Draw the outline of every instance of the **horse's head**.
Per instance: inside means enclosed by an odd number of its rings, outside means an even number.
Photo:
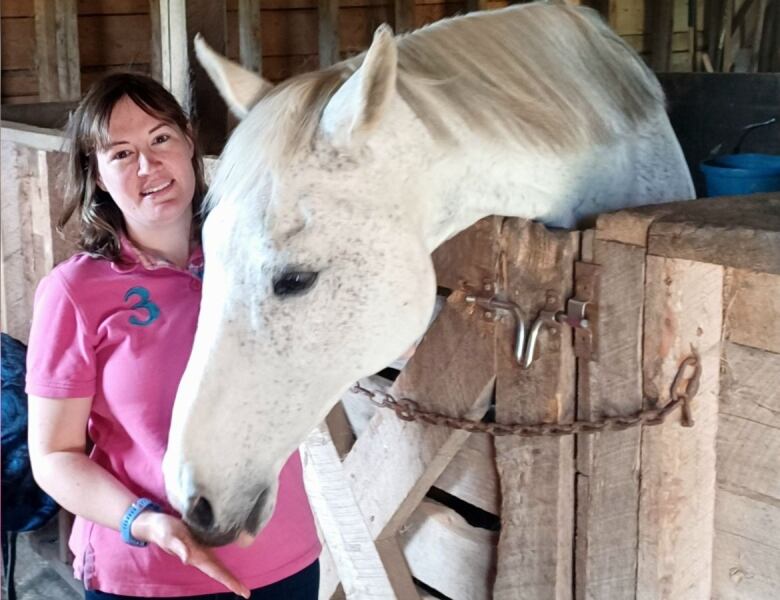
[[[164,469],[168,496],[199,536],[214,545],[231,541],[243,530],[255,534],[273,513],[279,472],[285,462],[353,381],[386,366],[413,344],[427,325],[435,296],[435,279],[421,225],[423,207],[410,208],[404,193],[408,182],[388,180],[388,164],[394,174],[414,171],[393,136],[388,118],[395,109],[396,47],[390,30],[382,27],[360,65],[333,68],[330,72],[298,78],[276,88],[200,45],[201,60],[236,113],[244,117],[224,151],[210,193],[211,210],[203,230],[206,269],[199,322],[191,357],[178,391]]]

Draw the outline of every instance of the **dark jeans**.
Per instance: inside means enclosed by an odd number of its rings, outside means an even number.
[[[252,590],[251,600],[317,600],[319,585],[319,561],[316,561],[309,566],[297,573],[287,578],[264,587]],[[240,597],[228,592],[203,595],[161,598],[153,598],[145,597],[145,600],[234,600]],[[110,594],[94,590],[85,591],[85,600],[130,600],[140,597]]]

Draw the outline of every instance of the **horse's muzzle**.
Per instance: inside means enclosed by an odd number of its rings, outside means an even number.
[[[214,511],[211,504],[205,496],[198,496],[192,499],[184,513],[184,520],[197,540],[208,546],[222,546],[235,541],[242,532],[247,532],[253,537],[257,534],[262,524],[262,518],[269,497],[270,488],[264,488],[257,496],[242,526],[234,526],[223,530],[216,521]]]

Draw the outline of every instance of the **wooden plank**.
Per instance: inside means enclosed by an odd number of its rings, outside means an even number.
[[[492,437],[486,434],[472,434],[434,484],[434,486],[466,502],[494,515],[500,515],[500,488],[495,460],[495,450]]]
[[[466,8],[467,12],[471,12],[475,11],[486,10],[489,4],[487,0],[466,0]]]
[[[3,74],[4,78],[7,73],[13,70],[35,70],[36,66],[35,21],[32,17],[11,19],[4,18],[0,19],[2,42],[0,49],[0,59],[2,63]]]
[[[38,92],[37,75],[34,71],[28,70],[20,71],[2,71],[2,104],[34,103],[39,101]]]
[[[625,431],[577,436],[577,468],[578,472],[575,597],[579,599],[594,598],[632,598],[636,589],[639,487],[639,466],[642,430],[637,427]],[[596,239],[591,260],[601,266],[601,291],[596,324],[599,340],[598,361],[579,361],[578,419],[598,420],[606,416],[630,415],[643,409],[641,370],[645,264],[645,248]]]
[[[651,58],[650,65],[656,72],[664,72],[669,70],[671,54],[674,11],[674,0],[658,0],[650,4],[650,34]]]
[[[161,47],[163,83],[173,94],[191,116],[198,130],[200,144],[205,153],[217,154],[223,146],[227,136],[228,111],[216,88],[195,57],[192,42],[196,33],[200,32],[208,43],[216,52],[224,54],[226,46],[226,11],[225,0],[160,0]]]
[[[574,450],[572,436],[545,438],[520,438],[506,436],[495,439],[496,461],[501,483],[501,510],[502,526],[498,550],[498,567],[494,592],[494,598],[517,598],[518,589],[531,598],[571,598],[573,588],[572,567],[574,536]],[[515,363],[514,352],[515,327],[512,319],[501,319],[497,348],[496,422],[566,422],[574,419],[575,366],[571,330],[563,327],[541,330],[534,364],[526,371]],[[578,252],[579,232],[548,231],[541,224],[511,219],[504,222],[502,233],[504,283],[500,285],[507,297],[518,304],[527,318],[534,319],[540,310],[561,309],[572,291],[574,262]]]
[[[110,14],[148,14],[150,11],[150,0],[78,0],[78,9],[79,15]]]
[[[415,0],[394,0],[395,14],[395,33],[402,33],[410,31],[415,28],[415,11],[416,5]]]
[[[491,598],[496,562],[496,547],[499,533],[470,526],[463,518],[454,511],[434,501],[425,499],[414,512],[399,537],[406,558],[415,578],[449,598],[475,600],[487,600]]]
[[[2,107],[2,116],[4,121],[27,124],[48,129],[62,129],[66,126],[69,114],[76,108],[78,102],[69,101],[63,102],[20,104]]]
[[[340,60],[339,55],[340,48],[339,21],[339,4],[338,0],[320,0],[318,3],[318,24],[319,40],[318,45],[319,51],[320,67],[324,68],[334,64]]]
[[[238,0],[238,7],[239,55],[241,64],[246,68],[254,72],[262,74],[262,61],[261,6],[260,0]]]
[[[25,146],[29,148],[52,151],[59,151],[63,149],[65,140],[62,133],[60,131],[18,123],[14,123],[6,121],[0,121],[0,127],[2,127],[2,140],[16,145]]]
[[[738,197],[709,199],[705,205],[700,202],[692,203],[688,210],[682,209],[662,216],[654,221],[648,233],[648,252],[655,255],[681,258],[776,274],[780,274],[780,193],[771,193]]]
[[[774,326],[780,318],[780,275],[763,273],[740,269],[727,269],[724,304],[726,311],[724,328],[726,338],[736,343],[780,354],[780,327]]]
[[[58,66],[59,95],[61,100],[79,100],[81,96],[79,39],[78,26],[78,17],[76,0],[57,0],[57,46],[59,51],[60,59]]]
[[[42,101],[75,100],[80,97],[80,70],[76,4],[75,0],[35,0],[35,40],[39,95]]]
[[[721,414],[743,419],[780,430],[780,354],[758,350],[732,343],[726,343],[724,347],[722,368],[723,372],[720,405]]]
[[[769,273],[780,274],[780,194],[774,192],[741,196],[710,198],[640,207],[600,215],[597,220],[597,239],[647,247],[650,254],[705,262]]]
[[[713,598],[726,600],[746,598],[753,600],[774,600],[780,596],[780,502],[767,502],[757,498],[737,494],[718,488],[716,505],[713,574]]]
[[[334,445],[326,426],[322,423],[307,439],[303,446],[304,481],[311,504],[321,531],[336,565],[339,578],[348,597],[385,598],[394,598],[394,592],[385,567],[368,528],[356,502],[349,480],[345,474],[339,454]],[[332,586],[334,580],[328,579]]]
[[[637,600],[664,598],[709,598],[711,594],[713,522],[715,495],[715,439],[717,427],[724,267],[685,260],[648,256],[646,266],[643,370],[645,398],[658,398],[656,403],[646,402],[646,407],[666,405],[670,399],[670,387],[684,358],[695,352],[699,355],[701,374],[698,390],[691,407],[696,426],[689,428],[681,427],[679,411],[663,425],[645,428],[643,432],[639,518],[639,554]]]
[[[433,260],[437,278],[437,284],[441,287],[452,290],[462,289],[465,287],[485,293],[490,293],[494,281],[492,274],[496,269],[496,260],[503,218],[492,216],[480,220],[471,227],[453,237],[434,251]]]
[[[2,293],[4,310],[2,314],[2,330],[23,342],[27,341],[32,314],[34,291],[38,283],[51,267],[46,260],[46,251],[36,237],[33,223],[35,219],[40,223],[40,209],[34,217],[32,208],[39,203],[38,162],[38,150],[14,143],[3,135],[2,146],[2,179],[3,183],[2,204],[2,260],[3,264]]]
[[[152,59],[152,51],[150,42],[152,38],[152,20],[149,15],[95,15],[80,17],[78,23],[81,64],[82,68],[92,67],[120,66],[126,69],[142,64],[149,64]]]
[[[354,443],[355,437],[344,409],[343,404],[339,401],[331,410],[326,419],[326,424],[333,443],[338,452],[340,458],[345,457]]]
[[[718,484],[752,492],[780,502],[780,471],[778,467],[778,458],[780,454],[780,428],[721,411],[717,443],[718,463]],[[760,398],[756,400],[761,403],[772,401],[778,406],[777,399]]]
[[[150,37],[150,42],[149,46],[150,52],[150,73],[152,77],[161,82],[164,82],[163,67],[163,49],[162,45],[163,41],[163,30],[162,17],[161,0],[148,0],[149,9]]]
[[[35,56],[37,68],[39,95],[42,101],[54,101],[59,100],[59,92],[57,71],[58,67],[58,58],[56,39],[56,4],[47,0],[35,0]]]

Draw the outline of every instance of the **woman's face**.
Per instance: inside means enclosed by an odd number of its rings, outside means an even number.
[[[110,194],[122,212],[129,231],[137,236],[177,227],[188,228],[192,218],[191,206],[195,187],[195,176],[192,164],[194,149],[191,139],[175,125],[148,114],[126,96],[117,102],[111,113],[108,130],[109,145],[97,151],[98,185]]]

